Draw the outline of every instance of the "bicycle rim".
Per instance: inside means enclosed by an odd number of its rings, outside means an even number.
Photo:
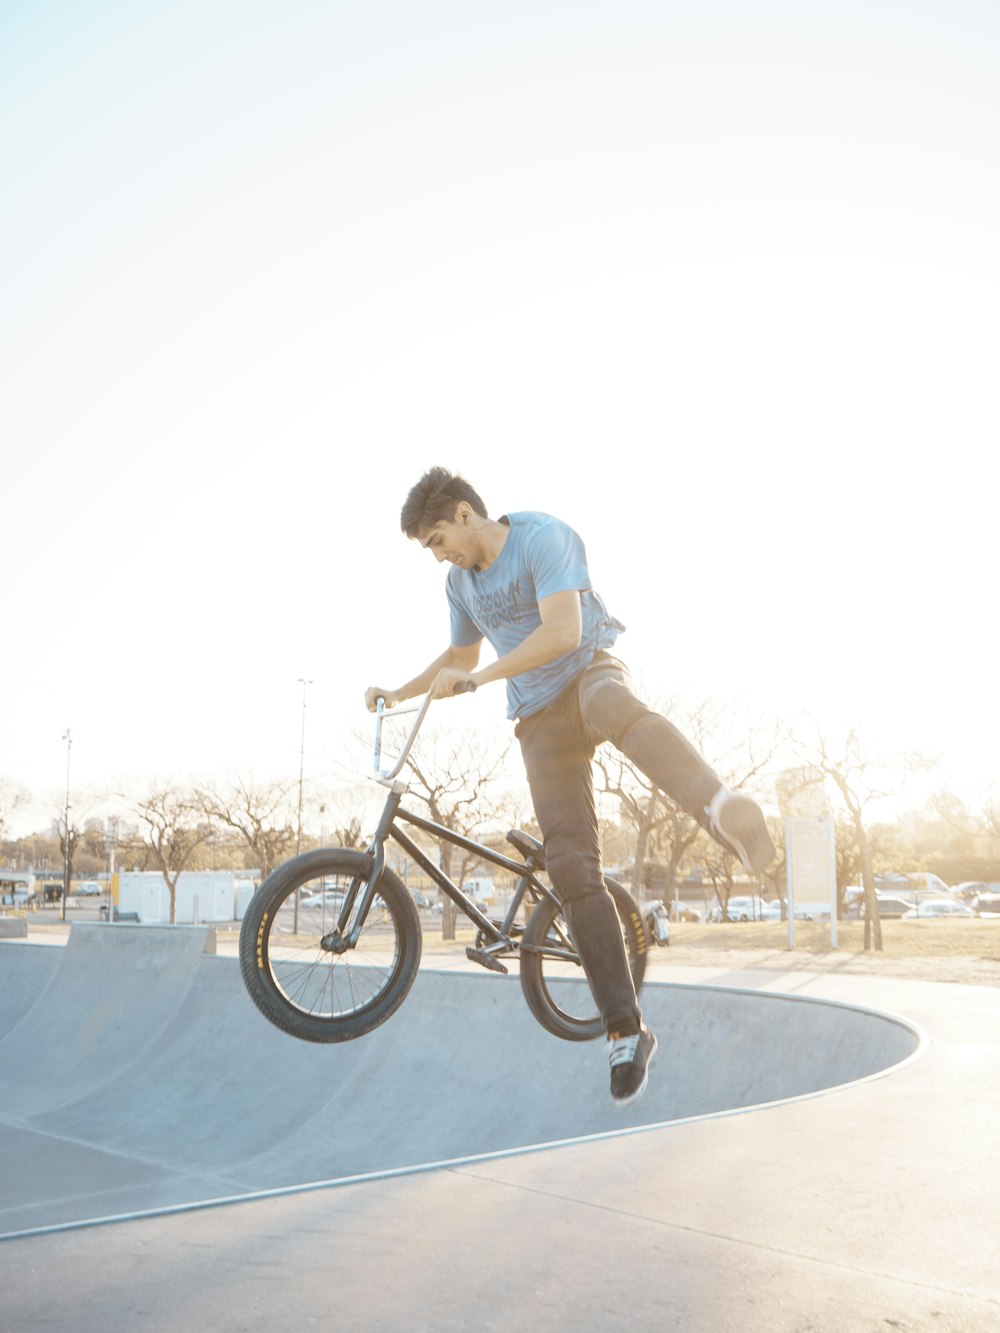
[[[577,1041],[593,1040],[604,1036],[604,1024],[597,1010],[590,987],[558,905],[549,899],[542,899],[534,908],[525,936],[520,965],[522,989],[531,1012],[546,1030],[564,1040]],[[627,891],[614,881],[606,880],[606,885],[615,902],[634,985],[637,995],[643,982],[647,958],[647,941],[638,910]]]
[[[416,973],[420,954],[420,920],[406,890],[390,872],[384,872],[355,946],[344,952],[333,952],[327,945],[337,931],[343,903],[356,878],[369,872],[369,858],[357,853],[310,853],[279,869],[260,889],[243,924],[240,951],[243,976],[254,1002],[275,1025],[302,1039],[324,1042],[346,1040],[363,1034],[386,1020],[406,997]],[[343,930],[347,935],[354,921],[349,919]]]

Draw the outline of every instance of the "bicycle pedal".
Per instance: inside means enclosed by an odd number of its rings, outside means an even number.
[[[488,969],[504,974],[508,974],[509,969],[492,955],[483,950],[468,946],[466,950],[466,957],[470,960],[478,963]]]

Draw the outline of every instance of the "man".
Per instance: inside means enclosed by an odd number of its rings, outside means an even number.
[[[450,646],[414,678],[398,688],[370,687],[365,698],[370,710],[381,695],[389,706],[429,691],[437,698],[450,697],[458,687],[507,680],[508,716],[514,719],[538,824],[544,838],[547,868],[608,1034],[612,1100],[624,1106],[645,1090],[656,1037],[642,1021],[614,904],[604,885],[591,762],[597,744],[609,740],[682,808],[697,819],[752,870],[761,871],[774,859],[775,849],[756,801],[727,791],[705,761],[669,721],[645,706],[634,694],[626,667],[608,652],[624,626],[609,614],[591,585],[583,542],[568,525],[549,515],[525,511],[491,519],[481,498],[467,482],[443,468],[432,468],[411,490],[402,509],[401,526],[406,535],[452,566],[445,582],[451,617]],[[495,648],[497,660],[478,668],[483,637]]]

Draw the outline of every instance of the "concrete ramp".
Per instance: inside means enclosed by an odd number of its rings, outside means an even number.
[[[44,994],[62,959],[63,948],[59,946],[48,947],[3,943],[0,947],[0,1041],[6,1036],[12,1028],[22,1022]]]
[[[601,1043],[568,1044],[548,1035],[530,1018],[516,977],[423,970],[403,1008],[381,1028],[359,1040],[327,1047],[300,1042],[269,1026],[246,996],[235,959],[201,955],[204,932],[188,928],[74,926],[66,949],[0,943],[0,1237],[430,1166],[658,1125],[812,1094],[883,1072],[911,1056],[921,1043],[917,1031],[891,1016],[829,1002],[722,988],[652,984],[644,992],[644,1009],[661,1042],[646,1097],[624,1112],[608,1099],[606,1061]]]

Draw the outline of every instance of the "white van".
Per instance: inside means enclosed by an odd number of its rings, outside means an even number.
[[[465,893],[472,897],[479,909],[490,906],[495,902],[496,894],[494,883],[492,879],[487,877],[470,878],[463,882],[462,888]]]

